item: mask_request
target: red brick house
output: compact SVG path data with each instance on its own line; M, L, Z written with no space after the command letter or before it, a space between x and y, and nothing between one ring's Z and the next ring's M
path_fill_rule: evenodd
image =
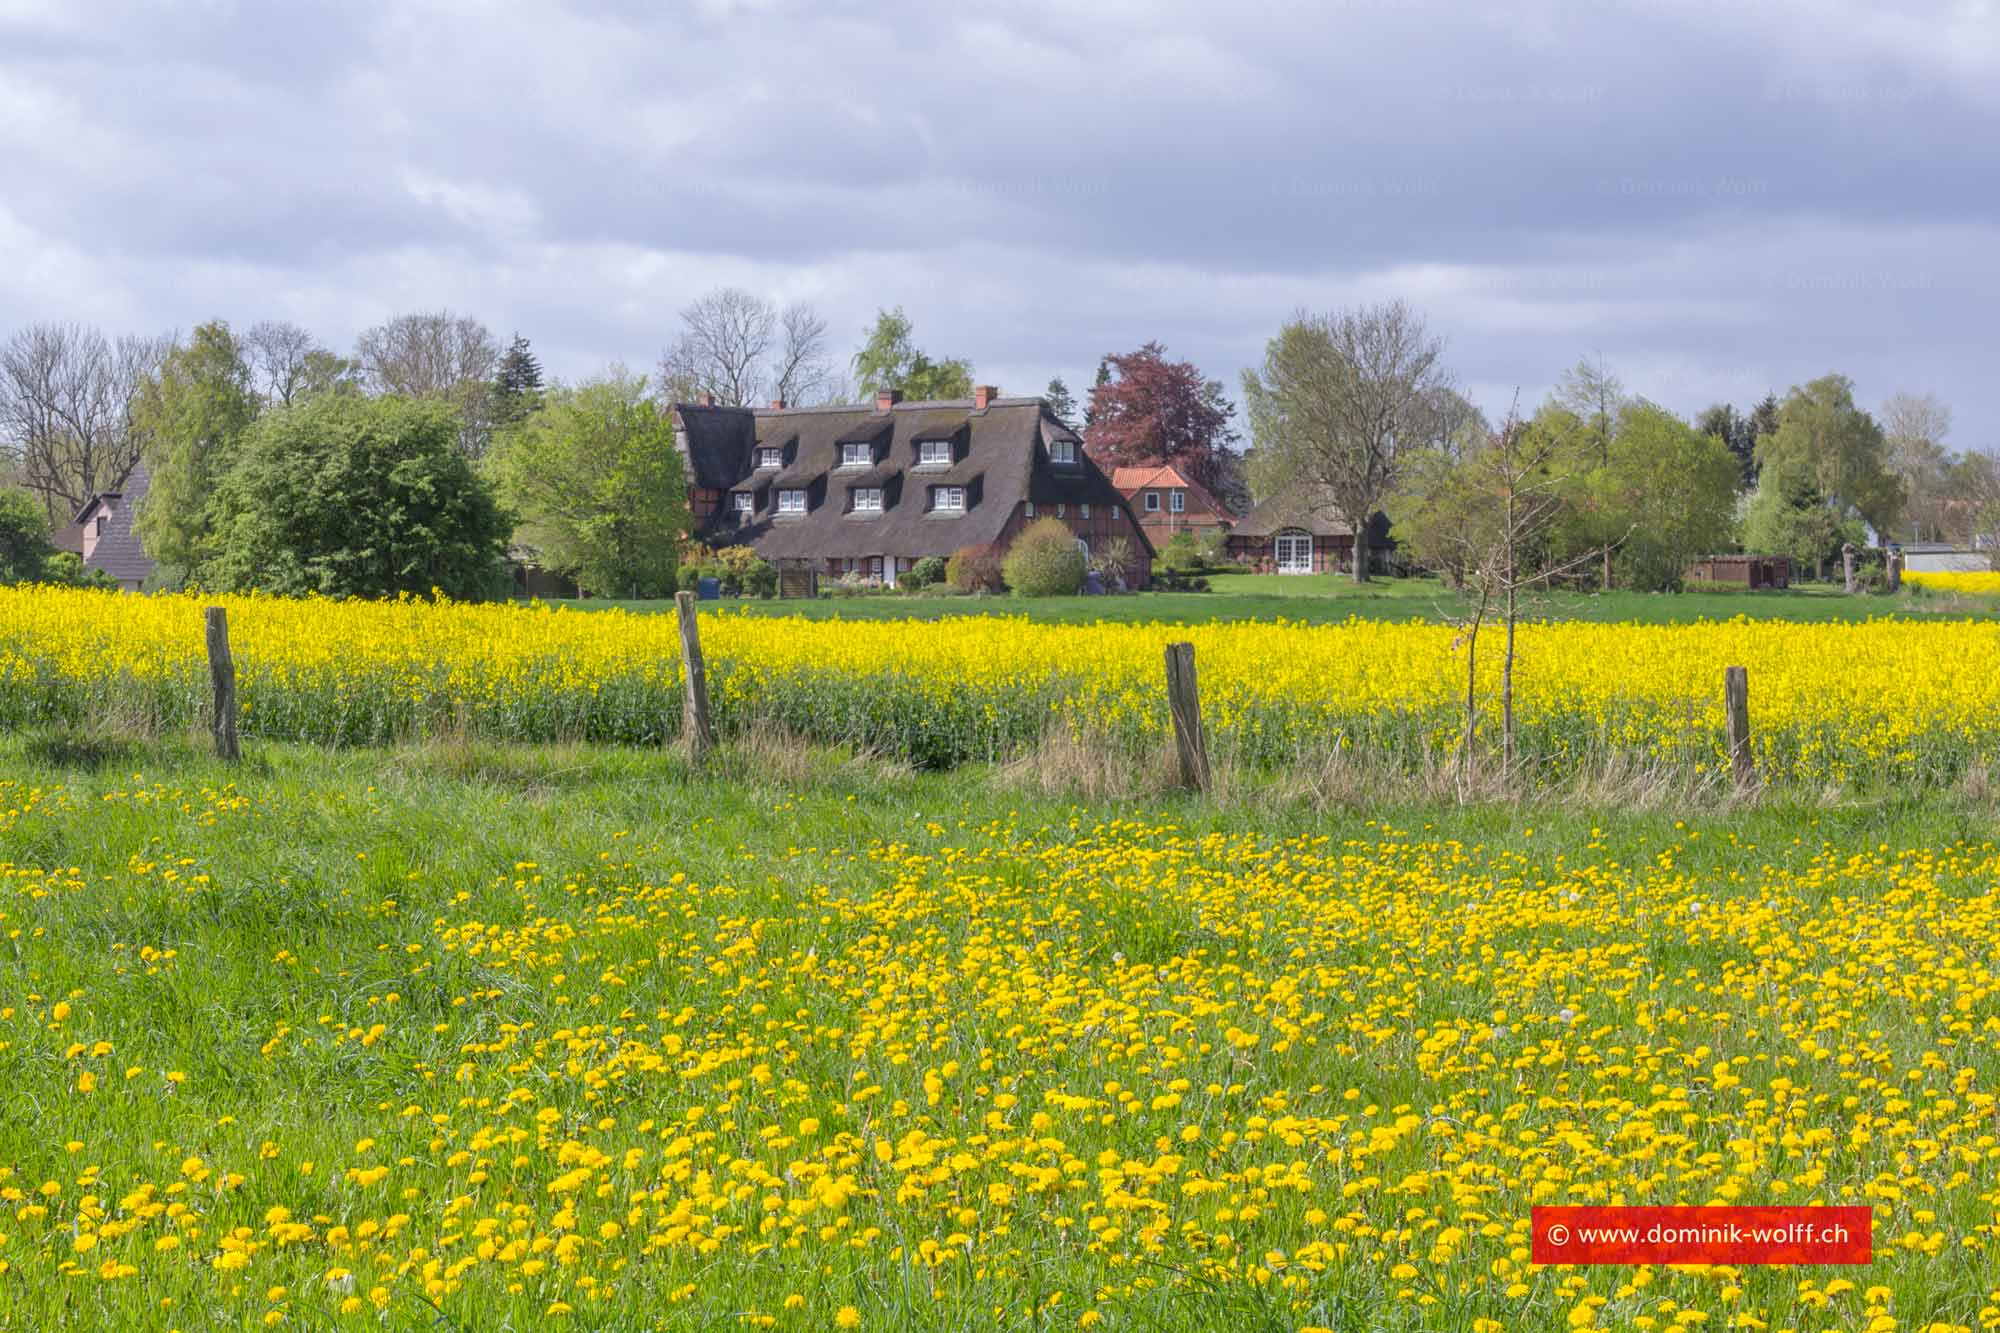
M985 544L1005 548L1028 523L1051 516L1064 522L1088 552L1115 536L1129 540L1137 567L1126 574L1139 587L1148 582L1155 549L1124 498L1084 452L1080 438L1057 419L1041 398L1002 398L992 386L979 386L971 399L903 402L898 392L879 393L873 403L799 408L778 402L757 410L705 402L676 404L676 437L687 466L696 537L714 546L749 545L770 562L809 566L823 575L859 574L891 586L919 560Z
M1219 529L1227 529L1237 518L1220 499L1171 463L1117 467L1111 474L1112 485L1123 495L1156 547L1179 532L1190 532L1198 538L1207 538Z

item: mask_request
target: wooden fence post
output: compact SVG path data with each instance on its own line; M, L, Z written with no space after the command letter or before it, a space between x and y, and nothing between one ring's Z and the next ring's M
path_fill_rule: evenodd
M240 758L238 735L238 710L235 673L229 643L225 608L211 605L205 612L207 653L211 674L213 701L211 727L217 754L222 760L234 762Z
M1725 670L1725 703L1729 749L1736 787L1741 791L1747 791L1756 784L1754 760L1751 750L1748 700L1747 669L1741 666L1727 666Z
M1854 542L1841 542L1840 547L1840 584L1850 598L1854 595Z
M1211 776L1201 719L1193 644L1183 642L1167 644L1165 655L1168 699L1174 729L1180 784L1188 789L1206 792L1210 788Z
M716 743L711 719L704 659L700 643L695 593L681 590L675 597L680 634L684 674L684 731L695 759L704 758Z

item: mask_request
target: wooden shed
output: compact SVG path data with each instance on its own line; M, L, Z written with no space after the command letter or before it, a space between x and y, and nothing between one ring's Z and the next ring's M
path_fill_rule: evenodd
M1692 564L1684 577L1688 586L1723 587L1736 587L1752 589L1789 587L1791 564L1789 557L1781 555L1725 554L1702 557Z

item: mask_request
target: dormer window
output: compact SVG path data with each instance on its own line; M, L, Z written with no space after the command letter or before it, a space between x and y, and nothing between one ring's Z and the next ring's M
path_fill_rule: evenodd
M750 518L754 512L755 502L754 495L749 492L735 492L733 499L734 509L739 518L746 519Z
M807 511L806 492L800 489L779 490L777 509L778 514L801 515Z
M1181 513L1185 511L1186 492L1181 489L1175 489L1170 492L1170 510L1174 513Z
M846 443L841 446L841 467L865 467L873 464L872 446L866 443Z
M783 466L783 449L779 447L764 447L758 449L756 466L760 469L775 469Z
M931 440L921 442L919 464L925 467L949 467L953 461L952 448L950 440Z
M105 532L107 523L107 516L100 514L95 518L95 534L100 536Z
M883 508L884 493L881 487L862 487L852 489L852 507L855 512L866 513L879 513Z
M1048 448L1051 463L1059 465L1073 465L1077 462L1076 443L1072 440L1058 440L1049 442Z
M962 512L966 506L966 492L963 486L939 486L932 488L932 510L943 512Z

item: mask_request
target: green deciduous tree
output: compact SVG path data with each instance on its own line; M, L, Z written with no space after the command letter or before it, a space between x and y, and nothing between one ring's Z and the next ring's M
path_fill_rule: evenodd
M520 518L520 540L534 547L546 567L570 576L590 592L628 597L661 596L673 591L681 544L690 527L684 468L675 444L671 413L649 395L646 378L617 370L577 386L552 388L541 407L500 438L488 467L502 501Z
M257 415L258 402L243 348L226 323L212 320L197 327L188 341L174 347L140 389L134 411L134 427L151 474L151 485L135 516L135 530L148 554L163 568L173 571L171 582L199 576L201 564L213 554L214 506L218 485L233 464L242 438Z
M1777 430L1758 438L1756 456L1760 471L1775 468L1782 474L1778 485L1758 496L1767 508L1784 495L1823 505L1831 509L1835 527L1842 519L1859 518L1881 535L1893 532L1904 498L1903 486L1890 469L1887 439L1878 423L1854 403L1851 381L1833 373L1792 389L1779 410Z
M1628 405L1619 413L1607 461L1592 472L1584 489L1616 530L1618 571L1623 585L1651 591L1678 588L1688 565L1697 557L1732 545L1739 464L1725 442L1691 427L1670 412L1642 400Z
M0 584L35 582L45 578L50 557L54 554L44 504L24 490L8 488L0 491Z
M900 306L891 311L881 310L861 349L854 355L852 367L857 386L864 398L883 390L898 390L909 400L965 398L972 393L972 369L969 361L961 358L932 359L914 345L912 323Z
M1859 521L1843 518L1822 489L1806 461L1786 458L1762 463L1758 484L1743 517L1743 545L1752 552L1787 555L1800 567L1811 565L1817 578L1823 574L1825 564L1845 541L1860 542L1864 536Z
M504 557L511 521L459 448L460 422L451 407L433 400L323 393L261 416L244 436L236 460L218 487L214 527L215 554L202 567L204 582L221 590L364 597L441 592L459 600L490 596L504 586Z

